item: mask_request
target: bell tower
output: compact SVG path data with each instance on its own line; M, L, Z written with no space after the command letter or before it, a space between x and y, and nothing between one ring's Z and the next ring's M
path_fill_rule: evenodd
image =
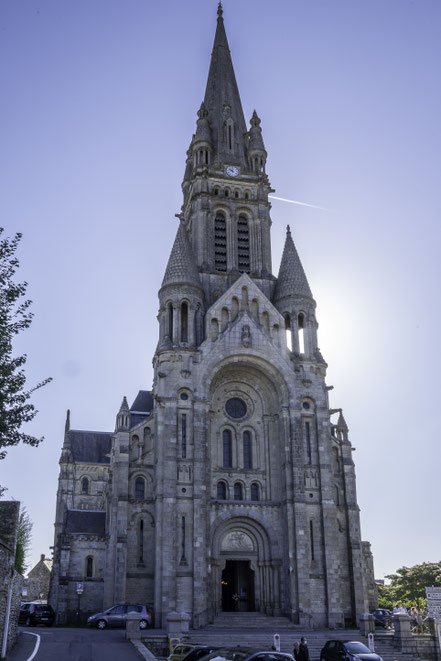
M270 207L268 195L272 190L266 171L266 152L262 136L261 122L255 110L247 129L223 21L222 8L219 2L217 25L204 100L199 108L196 130L187 153L186 169L182 186L184 198L180 216L187 232L205 296L205 302L209 307L243 273L248 273L267 297L271 296L275 279L271 272Z

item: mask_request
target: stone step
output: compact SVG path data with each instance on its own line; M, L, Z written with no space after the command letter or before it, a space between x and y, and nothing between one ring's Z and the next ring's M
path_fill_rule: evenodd
M280 636L281 652L291 652L295 641L299 642L302 635L307 638L311 661L320 661L320 652L326 641L330 639L336 639L345 641L356 640L367 644L366 638L360 634L359 630L306 630L296 625L284 629L275 625L276 618L267 617L263 616L260 620L262 627L258 629L250 628L250 629L230 627L229 631L223 628L216 628L215 624L200 630L190 630L190 642L202 644L209 644L219 646L236 646L251 647L255 649L270 650L274 639L274 633L278 633ZM381 632L375 635L375 651L382 657L383 661L422 661L420 659L398 651L393 647L393 634ZM277 618L283 621L288 618Z

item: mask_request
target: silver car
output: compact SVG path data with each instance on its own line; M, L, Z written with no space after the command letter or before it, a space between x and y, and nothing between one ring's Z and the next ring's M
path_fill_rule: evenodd
M139 629L145 629L151 626L152 622L152 618L150 610L145 605L129 604L118 604L101 613L95 614L89 617L87 621L87 626L94 626L99 629L104 629L107 627L125 627L126 625L127 617L129 613L135 613L139 614Z

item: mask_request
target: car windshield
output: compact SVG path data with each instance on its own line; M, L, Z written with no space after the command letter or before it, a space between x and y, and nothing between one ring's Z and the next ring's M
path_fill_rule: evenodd
M245 661L253 652L246 650L240 650L234 649L222 648L205 657L205 661Z
M345 646L348 652L352 654L372 654L371 650L366 646L362 643L358 642L349 642L345 644Z

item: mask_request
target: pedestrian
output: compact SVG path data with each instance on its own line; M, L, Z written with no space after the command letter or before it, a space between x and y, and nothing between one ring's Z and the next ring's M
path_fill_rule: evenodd
M416 612L417 628L418 633L423 633L423 613L419 607Z
M416 607L414 606L413 605L410 611L411 626L411 630L417 631L418 624L417 621L417 614Z
M400 607L398 612L401 613L408 614L408 611L405 604L406 603L402 603L401 607Z
M292 653L294 657L295 661L298 661L299 659L299 644L296 640L296 642L294 642L293 651Z
M307 645L307 641L304 636L303 638L302 636L300 643L298 653L297 661L310 661L309 651Z

